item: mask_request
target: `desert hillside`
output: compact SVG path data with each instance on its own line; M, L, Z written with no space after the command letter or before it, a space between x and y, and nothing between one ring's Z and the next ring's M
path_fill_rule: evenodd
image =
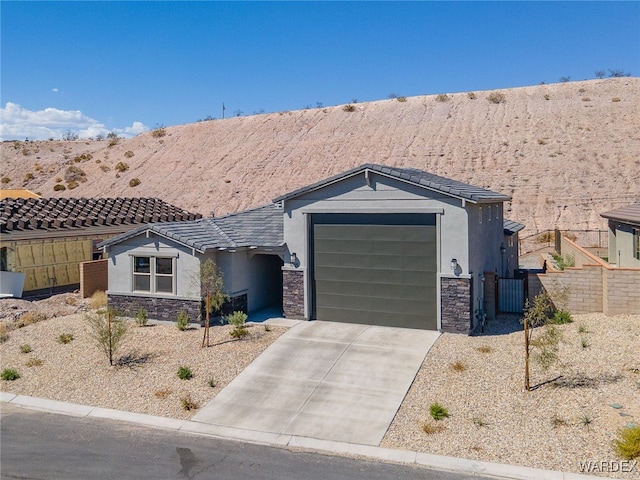
M640 200L640 78L614 78L600 80L543 85L497 91L420 96L333 107L239 117L188 124L145 133L129 140L16 142L2 142L2 188L26 188L48 197L155 196L191 211L219 215L263 204L279 195L366 162L418 168L513 196L506 215L527 225L524 235L555 226L568 229L604 228L605 223L598 213Z

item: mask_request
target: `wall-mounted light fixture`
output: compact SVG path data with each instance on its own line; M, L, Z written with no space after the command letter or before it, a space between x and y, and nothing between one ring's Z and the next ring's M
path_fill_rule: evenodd
M292 265L297 266L298 261L297 254L294 252L292 252L290 256L290 262Z
M450 263L451 269L454 273L456 271L458 267L458 263L456 258L452 258Z
M506 251L506 247L502 244L500 247L500 253L504 255Z

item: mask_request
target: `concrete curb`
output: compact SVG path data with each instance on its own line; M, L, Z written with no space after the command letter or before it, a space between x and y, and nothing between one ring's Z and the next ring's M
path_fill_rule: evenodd
M432 469L464 474L479 475L520 480L592 480L597 477L582 474L554 471L514 465L502 464L402 450L310 438L291 435L254 431L208 424L186 420L182 420L116 410L13 394L8 392L0 392L0 402L10 404L29 409L73 416L102 418L133 423L144 426L193 434L266 445L294 448L322 453L354 455L374 460L403 464L413 464Z

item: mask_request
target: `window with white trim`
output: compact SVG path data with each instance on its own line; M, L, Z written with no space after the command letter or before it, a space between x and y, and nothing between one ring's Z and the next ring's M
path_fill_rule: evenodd
M170 294L174 293L174 271L173 258L164 257L135 256L133 259L133 290L141 292L162 293L166 293Z

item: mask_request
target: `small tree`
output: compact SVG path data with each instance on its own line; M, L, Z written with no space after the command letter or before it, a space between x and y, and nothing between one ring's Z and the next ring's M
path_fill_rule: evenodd
M107 309L102 309L95 312L88 312L85 316L90 328L90 335L96 342L99 348L104 352L108 359L111 366L113 366L114 356L121 345L126 335L128 330L127 326L121 318L119 318L116 312L113 308L108 307Z
M555 309L554 304L550 295L547 291L543 291L535 296L532 303L527 300L523 319L525 342L525 390L531 391L530 378L530 358L532 353L532 349L536 348L537 350L535 357L537 361L542 367L545 370L558 360L558 345L562 338L561 332L552 324L550 323ZM537 327L543 328L542 333L536 338L533 337L533 333Z
M241 339L249 333L246 327L245 323L248 317L247 314L241 311L234 311L231 315L227 316L227 320L229 324L233 326L233 330L229 333L233 338L237 338Z
M206 314L204 334L203 335L202 347L209 347L210 314L214 311L219 310L222 306L226 298L224 291L224 287L222 273L211 259L207 259L205 262L201 263L200 268L199 280L201 293L205 301L205 310Z

